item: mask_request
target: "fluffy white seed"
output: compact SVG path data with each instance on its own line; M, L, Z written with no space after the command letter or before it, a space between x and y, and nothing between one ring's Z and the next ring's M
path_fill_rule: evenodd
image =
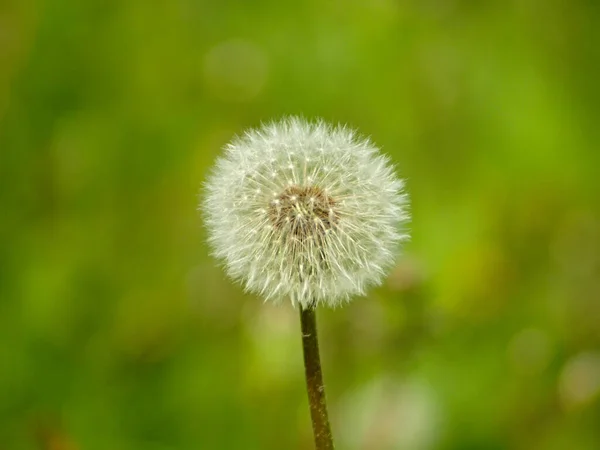
M397 178L389 162L369 140L357 137L354 131L342 126L332 127L322 122L310 123L298 118L288 118L250 131L232 141L218 160L208 180L201 205L209 233L209 242L216 257L224 262L228 275L243 283L246 290L275 301L287 298L304 306L322 304L334 306L355 296L364 294L367 287L379 284L394 262L400 242L409 237L401 226L408 220L407 197L403 190L403 181Z

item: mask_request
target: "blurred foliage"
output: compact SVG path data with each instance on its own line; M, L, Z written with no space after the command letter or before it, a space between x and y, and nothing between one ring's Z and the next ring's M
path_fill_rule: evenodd
M342 1L149 1L2 0L0 10L0 449L137 449L308 449L312 447L296 313L289 305L268 306L230 283L208 254L197 206L199 188L220 147L244 128L289 113L349 123L368 134L392 156L412 196L412 241L386 285L338 310L320 313L325 377L339 448L378 450L596 450L600 448L600 116L600 3L590 0L515 0L504 2L356 0Z

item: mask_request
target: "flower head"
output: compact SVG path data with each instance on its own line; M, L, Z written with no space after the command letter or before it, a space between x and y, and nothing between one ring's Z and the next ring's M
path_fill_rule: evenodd
M366 287L379 284L394 262L400 242L408 237L401 227L408 219L407 196L403 191L403 181L397 178L389 162L369 140L357 137L354 131L342 126L332 127L322 122L310 123L298 118L288 118L247 132L228 144L208 180L203 204L210 243L217 258L223 261L230 276L242 282L247 290L270 300L279 300L286 297L303 306L322 304L333 306L354 296L364 294Z

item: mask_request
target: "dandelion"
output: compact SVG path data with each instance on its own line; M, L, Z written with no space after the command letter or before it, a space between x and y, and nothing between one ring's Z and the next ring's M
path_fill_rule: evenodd
M208 181L203 208L214 254L225 263L227 272L233 279L241 281L247 290L269 300L288 299L303 306L323 304L334 307L356 295L363 295L369 286L378 285L395 260L399 243L408 237L399 227L407 220L407 196L403 192L403 181L397 178L389 162L369 140L359 138L352 130L341 126L331 127L322 122L308 123L296 117L248 131L228 145Z
M219 159L206 185L206 193L202 205L209 234L209 242L216 257L223 262L230 277L242 283L246 290L271 301L291 300L292 304L300 304L306 373L317 449L333 448L326 411L316 333L315 309L318 305L337 306L357 295L364 295L368 287L378 285L394 263L400 245L408 236L402 226L408 220L407 199L402 180L397 177L387 157L381 154L376 146L347 127L328 125L321 121L311 123L298 118L288 118L250 131L232 141Z

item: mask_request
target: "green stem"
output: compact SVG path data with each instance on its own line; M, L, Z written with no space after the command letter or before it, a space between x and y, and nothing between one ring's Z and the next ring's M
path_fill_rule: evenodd
M316 321L316 313L314 307L300 308L301 327L304 359L306 381L316 450L330 450L334 449L333 439L328 416L321 366L319 351Z

